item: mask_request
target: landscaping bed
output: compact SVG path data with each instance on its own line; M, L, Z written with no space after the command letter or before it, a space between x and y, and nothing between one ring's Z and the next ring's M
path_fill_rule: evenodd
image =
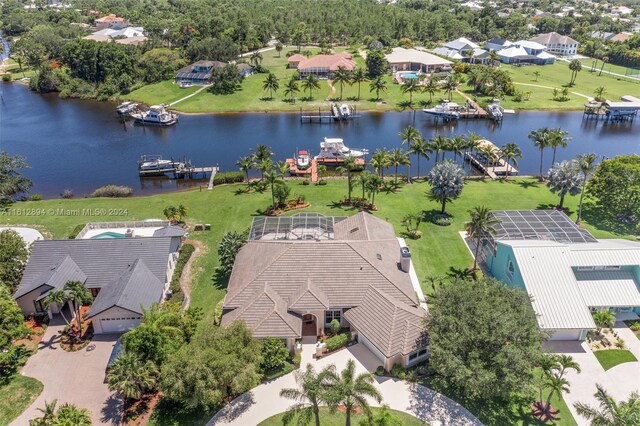
M636 357L628 350L620 349L608 349L606 350L599 350L594 352L594 354L604 369L605 371L620 364L628 362L633 362L637 361Z
M640 340L640 320L624 320L624 322L633 332L636 337Z
M334 413L330 412L329 408L325 407L320 407L320 418L322 426L341 426L345 424L345 415L343 411L339 410ZM423 426L428 424L413 416L396 410L388 410L403 426ZM283 424L282 419L284 412L271 417L258 424L260 426L280 426ZM366 419L366 414L358 413L352 415L351 420L353 425L357 425L362 421ZM371 409L374 416L380 409L376 407L372 407ZM295 418L290 424L296 424L297 418Z

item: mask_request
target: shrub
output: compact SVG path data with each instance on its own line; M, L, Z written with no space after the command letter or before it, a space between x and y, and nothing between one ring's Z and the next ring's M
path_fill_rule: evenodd
M433 221L433 223L439 226L447 226L451 225L452 222L450 217L446 216L437 216Z
M626 347L625 343L622 339L618 338L615 344L616 348L621 349L625 349Z
M350 331L345 333L341 333L328 339L325 341L326 347L328 351L333 351L343 347L347 345L351 340L351 335Z
M385 372L384 367L382 366L378 366L375 373L379 376L384 376Z
M12 75L10 74L4 74L2 77L2 81L5 82L11 82L12 80Z
M195 250L194 246L190 244L185 244L181 247L180 252L172 277L171 281L170 286L171 291L175 294L181 291L180 283L180 279L184 268L186 264Z
M302 181L302 185L306 186L310 185L310 181L306 179Z
M68 239L75 239L76 237L82 230L86 225L87 224L77 224L68 236Z
M247 240L247 235L233 231L231 232L225 232L220 243L217 251L219 258L219 265L216 271L227 277L232 271L236 256L238 252Z
M394 364L390 372L392 376L396 377L402 380L406 379L407 373L407 372L406 368L399 364Z
M259 64L253 67L253 71L256 73L269 73L269 71L266 67L261 64Z
M323 179L321 179L317 182L317 186L318 185L322 186L327 185L327 181Z
M640 331L640 322L634 322L630 327L632 331Z
M265 371L280 369L287 365L289 357L289 352L283 340L279 338L273 338L272 337L264 339L261 350L263 358L261 366Z
M73 191L69 189L66 189L62 192L61 197L64 199L69 199L73 198Z
M29 201L41 201L42 199L42 195L38 193L34 193L29 196Z
M117 198L128 197L133 194L133 189L129 187L125 186L113 185L107 185L97 189L92 193L92 197L96 198L98 197Z
M214 311L214 313L213 322L215 326L219 326L221 322L223 312L224 300L220 300L216 305Z
M233 171L231 172L227 172L217 173L214 179L214 185L227 184L241 182L243 182L245 177L243 173L238 171Z
M301 352L299 352L295 354L293 358L293 364L294 364L296 368L298 368L300 367L302 355Z
M340 323L337 319L333 319L330 324L330 332L333 336L337 335L341 328Z

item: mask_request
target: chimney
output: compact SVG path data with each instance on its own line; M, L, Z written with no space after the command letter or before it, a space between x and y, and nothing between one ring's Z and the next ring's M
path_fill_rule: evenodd
M400 250L400 266L401 270L405 272L409 272L410 267L411 263L411 253L409 248L407 247L401 247Z

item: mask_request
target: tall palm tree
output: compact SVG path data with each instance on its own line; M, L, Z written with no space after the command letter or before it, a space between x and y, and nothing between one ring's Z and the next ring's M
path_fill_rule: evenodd
M59 311L63 319L68 326L69 322L63 312L63 308L65 303L69 300L67 294L62 290L51 290L45 297L42 302L45 309L48 309L51 304L54 303L58 306Z
M281 181L280 178L276 172L272 169L264 173L264 177L266 181L270 186L271 190L272 202L272 206L274 210L276 209L275 192L275 185Z
M566 195L576 196L581 190L580 186L581 178L576 159L570 161L564 161L554 164L550 169L548 173L548 180L547 185L552 193L558 193L560 200L558 208L562 209Z
M256 51L251 54L250 59L251 62L254 66L258 66L261 62L263 59L263 55L258 51Z
M467 147L468 143L464 135L457 135L450 139L450 149L452 153L453 151L454 157L454 162L456 161L458 154L463 159L465 148Z
M413 142L418 139L421 139L421 135L419 131L414 126L408 125L404 130L398 133L401 138L401 145L403 148L406 143L410 147Z
M398 185L398 166L403 165L410 166L410 161L408 153L399 148L395 148L390 151L389 159L391 164L395 169L395 185Z
M448 149L449 145L448 139L444 135L438 134L430 141L431 149L436 152L435 161L437 165L441 152L443 161L444 159L444 152Z
M451 101L452 97L452 93L456 91L460 85L460 80L458 79L452 74L453 75L450 75L446 78L443 86L443 90L448 94L448 100Z
M380 76L370 82L370 92L375 91L376 93L376 100L380 100L380 92L386 92L387 88L387 83L383 76Z
M539 149L540 153L539 178L540 182L544 181L543 170L543 157L544 149L550 145L550 136L549 138L550 128L542 128L540 129L534 130L529 133L528 138L533 141L535 146Z
M258 144L255 149L253 156L257 163L258 162L268 159L273 156L273 152L270 146L269 146L262 144Z
M597 155L593 153L589 153L585 154L582 154L577 157L578 166L583 179L581 187L581 194L579 202L579 208L576 222L578 225L581 221L582 216L583 200L585 192L586 186L587 181L591 175L595 172L596 168L595 162L597 158Z
M73 304L79 331L78 336L82 336L82 320L80 312L82 305L90 303L92 300L91 292L86 288L82 282L78 281L67 281L62 289L67 295L68 299L72 301Z
M367 170L363 170L359 175L357 179L357 184L361 185L362 191L362 198L365 199L365 194L367 186L372 176L371 172Z
M389 155L388 151L384 148L382 149L377 149L373 154L371 158L370 164L374 169L374 171L378 174L384 179L384 170L390 166Z
M579 73L582 69L582 65L581 61L577 59L573 59L570 63L568 68L572 71L571 78L569 85L573 86L577 77L578 71Z
M379 176L374 174L370 178L367 184L367 190L371 195L371 204L375 204L375 195L380 191L380 187L383 183L383 180Z
M469 211L471 219L466 225L466 229L469 237L475 240L476 245L474 259L473 270L477 270L478 258L482 241L487 238L497 234L496 226L500 223L500 220L496 218L491 210L484 206L479 206Z
M558 377L554 375L551 375L546 378L545 384L549 392L544 408L548 412L551 407L551 399L556 392L561 398L563 392L570 392L568 380L562 377Z
M284 161L279 161L276 165L276 167L279 172L281 177L284 177L290 170L290 164Z
M564 377L565 372L569 369L574 369L577 373L581 373L581 368L579 363L575 361L573 357L569 355L565 354L558 355L554 355L558 365L557 370L557 377Z
M640 394L637 392L632 392L626 401L616 402L600 384L596 384L597 391L594 395L599 403L599 407L593 407L587 404L581 403L575 403L574 406L578 414L591 421L591 426L618 426L635 425L640 424Z
M139 400L145 392L153 388L156 382L156 378L158 374L158 368L150 361L143 361L136 353L126 351L119 355L109 369L106 377L109 390L114 391L121 395L124 401L133 400Z
M279 58L281 57L281 53L284 47L283 43L282 43L279 41L278 41L275 46L275 50L278 52L278 56Z
M351 73L345 68L339 65L338 70L334 71L332 80L340 86L340 99L344 98L343 97L343 89L344 85L349 83L351 80Z
M284 94L285 96L289 97L290 100L293 100L295 95L300 91L299 87L298 86L298 82L295 77L292 77L287 83L285 87Z
M236 166L238 166L240 170L241 171L245 174L245 178L247 183L249 182L249 172L253 167L254 163L252 158L248 156L243 156L237 161L236 162Z
M262 86L263 90L269 91L269 98L273 100L273 92L277 92L279 88L279 84L278 79L275 74L271 73L269 73L267 77L265 79Z
M421 88L417 79L408 79L410 80L405 80L404 84L401 86L401 90L403 94L409 93L410 97L409 104L412 105L412 99L413 93L418 92L422 89Z
M358 93L357 97L358 101L360 99L361 89L361 83L368 81L367 75L365 69L361 68L363 67L359 67L353 71L351 77L351 82L353 83L357 83L358 87Z
M568 143L573 138L567 137L568 132L564 131L560 128L550 129L549 140L549 146L553 149L552 153L552 165L555 164L556 155L556 151L558 147L566 148Z
M417 177L420 178L420 160L423 156L426 160L430 160L430 155L432 151L428 140L421 138L413 140L410 144L408 152L413 155L417 155Z
M288 409L282 419L284 425L288 425L297 415L297 426L306 426L311 422L312 416L315 420L315 425L320 426L320 420L319 409L321 404L327 402L327 394L329 382L329 376L335 377L335 365L330 365L317 374L312 364L307 364L305 371L297 370L294 375L298 388L285 388L280 391L280 397L294 400L296 403Z
M429 101L431 104L433 95L441 90L441 88L438 80L437 79L432 77L422 86L422 91L429 94Z
M603 56L601 59L602 63L601 68L599 74L599 76L601 76L603 71L603 69L606 63L608 62L609 58L607 56Z
M511 166L517 167L518 163L518 159L522 159L523 157L522 151L518 145L514 143L508 143L503 145L501 149L503 158L504 158L507 164L506 178L508 179L511 170Z
M354 157L349 157L344 160L343 165L335 169L341 174L346 174L347 178L348 188L348 202L351 203L352 185L352 172L356 169L356 165Z
M329 404L334 411L340 403L345 407L346 422L346 426L351 426L351 415L359 408L370 416L370 408L366 398L374 399L378 403L382 402L382 397L380 393L374 385L375 381L375 377L369 372L362 373L356 376L355 367L355 363L353 359L349 359L346 368L341 371L339 376L334 373L329 375L331 389L328 394Z
M305 92L308 90L309 92L309 99L313 99L312 92L317 89L319 91L320 87L319 81L315 74L309 74L307 78L302 82L302 87Z
M483 156L486 160L485 166L483 170L483 179L489 171L489 167L495 167L495 162L497 159L497 154L495 148L491 145L487 144L482 146L478 150L479 154Z

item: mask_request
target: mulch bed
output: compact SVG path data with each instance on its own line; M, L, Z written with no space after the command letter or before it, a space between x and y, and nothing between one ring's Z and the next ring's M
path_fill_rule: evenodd
M363 408L361 407L357 407L353 409L352 410L352 414L360 414L363 412ZM344 405L340 405L336 408L343 413L346 412L346 408Z
M271 208L268 209L266 214L269 216L278 216L283 214L289 211L292 211L306 208L310 206L311 205L308 201L304 203L291 205L290 203L287 207L271 211Z
M548 410L541 406L540 402L534 402L531 406L532 411L534 416L539 420L543 422L554 421L558 419L558 410L551 405L549 406Z
M146 426L149 422L151 416L161 397L160 393L145 394L141 399L126 407L125 411L123 414L123 426Z

